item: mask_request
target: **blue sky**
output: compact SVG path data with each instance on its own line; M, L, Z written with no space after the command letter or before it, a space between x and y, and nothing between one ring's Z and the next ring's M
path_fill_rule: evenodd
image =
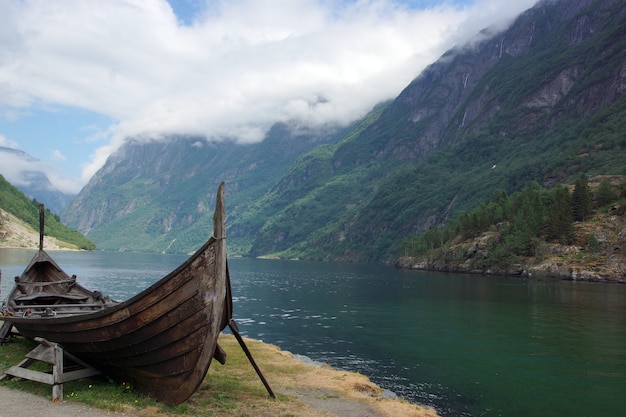
M536 1L466 0L447 1L427 0L229 0L104 0L95 2L80 0L1 0L0 5L0 146L19 149L41 160L50 171L55 171L54 184L65 192L78 192L109 156L130 137L158 140L170 134L194 134L214 141L228 136L243 142L259 141L274 122L291 120L310 127L327 123L348 123L362 116L378 102L395 97L422 69L455 44L462 44L481 29L495 24L501 27ZM27 167L17 166L14 160L0 160L0 173L9 178Z

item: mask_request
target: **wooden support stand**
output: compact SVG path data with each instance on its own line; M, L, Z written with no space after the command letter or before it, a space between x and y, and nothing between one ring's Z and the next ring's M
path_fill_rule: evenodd
M8 338L11 333L12 325L10 322L2 321L0 321L2 324L0 327L0 344L4 343Z
M99 371L69 353L64 351L58 344L50 342L42 338L34 338L40 344L27 354L25 359L19 364L8 369L4 375L0 376L0 381L4 381L13 377L17 377L42 383L52 385L52 398L53 402L59 402L63 400L63 383L96 375L101 374ZM26 369L37 361L44 362L52 365L52 372L42 372ZM69 359L75 366L70 367L65 363L65 359Z

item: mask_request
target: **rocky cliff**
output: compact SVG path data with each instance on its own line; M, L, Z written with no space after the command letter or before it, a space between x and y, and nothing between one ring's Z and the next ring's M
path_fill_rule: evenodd
M347 248L339 242L352 241L363 245L374 237L380 243L369 255L386 252L395 235L419 234L432 226L445 223L449 217L489 199L495 190L516 191L532 180L548 187L559 182L567 183L581 173L598 174L624 173L617 163L606 163L624 153L626 142L608 132L622 129L624 122L626 77L626 3L618 1L575 0L571 1L543 1L524 13L506 30L490 37L486 31L468 45L453 49L419 75L359 138L340 147L335 154L334 165L344 171L369 168L386 161L393 161L394 167L388 173L399 167L407 167L377 185L377 192L368 197L368 202L335 233L334 240L345 258L355 257L357 247Z
M91 237L101 249L182 252L191 252L207 239L212 230L212 220L215 192L220 182L227 182L229 222L234 222L238 216L237 207L243 204L252 204L264 194L298 157L321 143L333 141L339 129L332 126L317 130L298 129L284 124L275 125L263 143L239 144L227 139L220 142L209 142L200 137L137 138L130 140L109 158L105 164L92 178L62 215L65 221Z
M131 142L110 158L62 217L88 235L102 248L186 252L201 244L210 228L210 198L218 181L227 181L230 252L247 256L269 255L290 258L390 261L397 257L398 243L404 238L440 224L490 198L499 189L512 193L534 180L547 187L558 182L567 183L580 174L623 174L626 143L622 134L626 120L626 2L614 0L544 0L520 16L505 30L486 29L468 44L452 49L420 74L396 99L384 104L346 130L332 129L302 134L297 128L277 127L262 144L239 146L228 142L212 144L192 138L173 138L168 142Z
M357 155L352 162L362 164L378 159L405 160L420 160L448 144L463 141L486 129L498 129L494 132L503 136L519 135L534 129L548 129L564 119L585 118L620 99L626 89L626 44L623 35L626 4L618 0L584 0L554 1L542 1L524 13L505 31L494 33L494 29L486 29L467 44L452 49L427 68L402 92L377 121L362 134L363 141L347 144L337 154L337 158L349 160L348 154ZM491 124L504 115L507 123ZM594 36L598 42L588 43Z
M576 225L576 243L572 245L565 245L554 243L544 243L538 256L526 258L521 262L503 268L495 267L484 268L484 262L489 256L493 241L498 239L498 233L488 232L468 242L461 242L451 246L434 257L400 257L396 263L396 268L407 269L494 275L500 275L542 278L552 278L579 281L616 282L626 283L626 258L623 253L626 246L626 225L625 206L618 206L613 213L596 215L590 221ZM590 251L586 237L592 234L599 237L599 246Z
M420 256L414 257L406 256L400 257L395 266L402 269L409 269L494 275L503 275L542 278L555 278L569 280L615 282L626 283L626 204L623 199L597 211L586 221L574 223L574 234L571 244L560 243L555 240L540 240L534 251L534 256L527 256L517 262L503 266L495 266L489 260L503 238L503 233L499 227L491 227L475 238L463 239L461 234L443 247L431 250ZM625 176L603 176L590 179L590 187L597 189L601 180L609 181L615 187L624 187Z

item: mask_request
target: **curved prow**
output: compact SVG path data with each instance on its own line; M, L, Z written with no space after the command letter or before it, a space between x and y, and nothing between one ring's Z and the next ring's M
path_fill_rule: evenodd
M232 315L232 297L228 270L226 258L226 245L225 241L226 237L225 219L224 188L223 181L219 186L216 201L216 206L214 216L214 237L218 240L221 256L217 257L216 262L224 262L216 269L219 271L226 271L225 284L226 282L226 298L225 315L224 319L227 320L228 326L237 340L266 389L271 398L276 398L275 394L258 366L241 335L238 327Z
M44 228L45 211L44 204L40 204L39 207L39 250L41 251L43 250Z
M216 203L213 221L214 229L214 237L219 240L221 239L225 239L225 214L224 191L224 181L219 185L216 199Z

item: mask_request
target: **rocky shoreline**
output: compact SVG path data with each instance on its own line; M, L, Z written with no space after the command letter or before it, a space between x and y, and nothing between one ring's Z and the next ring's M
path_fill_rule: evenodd
M571 245L542 241L537 246L533 257L520 258L514 263L504 266L490 265L488 260L500 237L499 231L490 230L473 239L462 241L458 238L450 245L430 251L419 257L404 256L398 259L395 266L401 269L507 276L516 276L528 278L556 279L577 281L626 283L626 208L623 204L612 207L608 212L596 213L587 221L574 223L574 241Z
M440 272L447 272L502 276L544 279L555 279L575 281L600 282L609 282L626 284L626 263L613 259L607 259L600 265L573 263L555 259L546 260L536 263L529 261L522 264L517 264L504 268L493 267L483 268L475 265L471 262L455 263L443 263L408 257L402 257L396 262L395 266L400 269Z
M541 248L541 255L533 257L524 258L521 262L502 267L485 265L491 246L489 242L497 237L492 234L486 234L469 242L460 243L438 251L436 255L432 254L417 258L413 257L402 257L397 260L395 266L400 269L463 273L545 279L556 279L578 281L626 283L626 259L621 250L625 245L612 244L604 245L609 249L598 252L590 253L580 246L544 243ZM626 230L622 230L621 234L625 236Z

